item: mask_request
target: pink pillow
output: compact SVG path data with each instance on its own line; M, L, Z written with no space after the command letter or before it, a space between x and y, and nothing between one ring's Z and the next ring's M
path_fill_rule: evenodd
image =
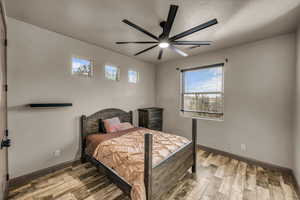
M132 128L133 128L135 127L131 124L127 122L123 122L125 123L120 123L120 124L116 126L118 127L116 127L118 131L121 131L126 130Z
M120 123L121 125L121 123L118 117L114 117L114 118L103 120L104 124L104 128L105 127L107 133L110 133L118 131L118 129L117 129L119 125Z

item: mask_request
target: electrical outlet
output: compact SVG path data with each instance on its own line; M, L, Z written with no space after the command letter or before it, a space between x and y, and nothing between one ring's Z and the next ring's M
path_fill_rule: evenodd
M61 154L61 150L57 150L56 151L55 150L53 154L55 157L59 157Z
M247 151L247 147L246 144L241 144L241 151L246 152Z

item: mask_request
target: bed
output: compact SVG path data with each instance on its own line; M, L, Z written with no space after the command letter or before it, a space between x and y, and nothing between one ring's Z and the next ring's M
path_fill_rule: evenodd
M82 162L90 162L103 172L125 193L129 195L132 193L133 185L125 176L121 176L116 169L106 161L98 158L101 157L101 149L105 153L104 144L114 144L120 141L125 140L136 135L143 137L140 145L144 148L138 153L142 153L143 157L143 174L142 172L145 197L146 200L158 200L165 192L169 191L184 174L192 167L192 174L196 174L197 165L196 152L196 139L197 126L196 119L192 119L192 141L184 141L183 145L182 145L158 161L154 155L156 155L156 151L157 143L160 137L181 137L169 134L142 128L135 128L124 133L117 133L120 135L111 137L108 134L106 140L97 146L97 143L92 145L92 150L91 150L89 141L91 137L98 137L99 129L99 120L103 120L115 117L119 118L121 122L127 122L132 123L132 111L128 112L114 108L101 110L89 116L82 115L81 120L81 135L82 143L81 156ZM131 160L135 158L130 157ZM95 150L96 147L98 151Z

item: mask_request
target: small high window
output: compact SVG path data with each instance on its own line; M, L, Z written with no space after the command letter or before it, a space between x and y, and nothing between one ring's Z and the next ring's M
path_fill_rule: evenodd
M181 104L181 110L185 116L200 118L210 119L223 120L224 114L223 112L224 108L224 96L223 73L223 63L207 66L181 70L182 79Z
M137 71L129 70L128 73L128 81L131 83L137 83L138 79L138 72Z
M118 81L119 80L120 70L118 67L110 65L106 65L105 68L105 77L110 80Z
M77 57L72 57L72 75L76 75L80 76L91 77L92 75L92 61L90 60Z

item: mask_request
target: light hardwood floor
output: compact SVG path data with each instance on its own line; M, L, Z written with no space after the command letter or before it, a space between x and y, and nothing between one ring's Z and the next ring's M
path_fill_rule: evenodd
M161 199L164 200L299 200L295 191L292 177L284 172L265 169L261 167L252 165L219 155L199 150L198 157L199 161L198 174L196 179L189 173L180 180L173 189L165 194ZM9 199L26 200L49 200L53 199L62 200L130 200L115 185L110 182L106 176L100 173L92 166L89 163L72 166L29 182L22 186L15 188L11 188L9 194Z

